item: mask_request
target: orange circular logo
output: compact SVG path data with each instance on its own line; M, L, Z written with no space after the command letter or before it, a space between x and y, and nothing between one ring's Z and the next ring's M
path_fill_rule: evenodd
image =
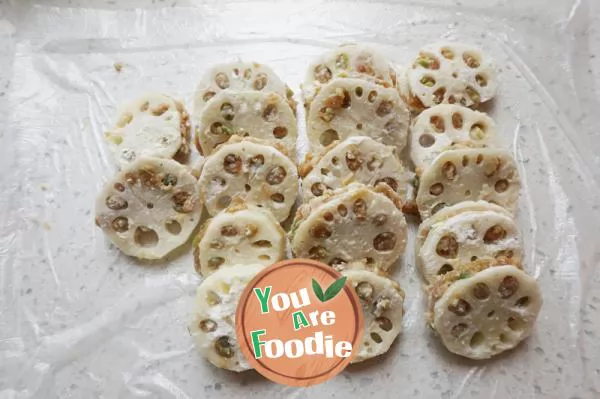
M363 316L359 300L351 286L345 284L346 278L329 266L312 260L302 259L293 259L280 262L264 269L248 284L241 297L236 312L236 333L242 351L250 363L260 374L277 383L294 386L310 386L326 381L341 372L351 361L359 348L363 332Z

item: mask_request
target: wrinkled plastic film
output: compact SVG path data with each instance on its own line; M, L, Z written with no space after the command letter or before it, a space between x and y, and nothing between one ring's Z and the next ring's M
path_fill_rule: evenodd
M592 50L582 33L591 22L589 1L533 1L483 6L477 1L464 1L459 5L441 1L403 2L187 2L156 4L144 10L106 2L70 4L57 0L40 4L20 3L1 7L0 162L3 172L0 181L0 398L104 397L109 398L211 398L244 397L313 398L367 396L378 397L594 397L600 390L597 374L600 367L600 286L598 238L600 232L599 145L591 132L600 128L592 76L586 74ZM93 205L102 186L117 170L104 139L104 131L113 123L118 104L152 90L180 97L190 110L193 89L202 72L214 63L239 59L268 63L297 93L310 59L327 49L344 42L378 43L397 66L406 65L422 44L448 39L477 44L494 57L499 65L500 88L497 99L484 108L495 119L503 146L510 150L518 164L523 186L519 202L518 221L525 247L525 269L540 282L544 303L534 334L515 350L484 362L469 361L449 354L425 325L426 303L412 248L416 227L413 223L406 253L392 274L406 292L403 333L385 356L350 367L329 382L305 389L285 387L269 382L253 371L237 374L214 368L198 354L186 329L200 277L195 273L189 244L162 261L140 262L122 255L94 225ZM301 109L299 151L307 149Z

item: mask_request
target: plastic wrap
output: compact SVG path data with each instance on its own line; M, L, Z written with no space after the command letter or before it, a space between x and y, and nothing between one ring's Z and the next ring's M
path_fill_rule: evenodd
M598 397L600 393L600 257L599 162L597 75L592 27L595 5L593 1L482 1L330 2L307 1L231 2L54 1L17 2L1 5L0 132L0 220L0 398L242 398L415 397L470 398ZM406 292L404 331L387 355L349 368L332 381L305 389L276 385L253 372L238 374L216 369L199 356L186 329L200 277L195 274L189 245L161 262L140 262L122 255L93 223L93 203L104 182L117 170L102 135L113 120L118 103L149 91L160 91L180 97L191 107L191 95L201 72L214 63L238 58L268 63L297 93L309 60L324 50L343 42L377 42L398 65L406 64L421 45L441 39L460 40L480 45L496 59L500 67L500 91L494 103L486 108L497 122L500 138L517 160L523 184L517 216L526 249L525 268L539 280L545 301L534 334L515 350L488 361L469 361L449 354L424 324L425 297L410 248L393 274ZM302 129L301 152L307 146Z

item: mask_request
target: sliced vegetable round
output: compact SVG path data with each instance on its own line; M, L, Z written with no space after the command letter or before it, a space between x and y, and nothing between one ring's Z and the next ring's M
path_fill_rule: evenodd
M405 169L397 156L396 148L379 143L368 137L356 136L333 144L325 149L319 156L309 159L300 167L301 173L305 174L302 183L304 201L321 196L326 192L340 188L353 182L374 186L383 183L387 184L402 200L406 200L408 192L412 182L413 174Z
M436 330L447 349L456 354L473 359L486 359L513 348L530 335L542 304L540 292L535 279L516 267L509 265L487 268L473 275L450 284L441 297L433 303L432 327Z
M511 216L491 211L467 211L437 223L432 227L422 245L418 251L417 264L426 280L430 283L438 276L457 269L462 265L480 259L508 259L515 264L520 264L522 253L522 247L517 226Z
M402 331L402 327L404 294L397 282L371 271L354 269L355 270L346 270L342 273L348 278L348 283L354 288L362 306L364 323L363 341L352 363L357 363L383 354L388 351L392 344Z
M321 198L316 198L299 208L290 233L292 250L296 257L315 259L341 270L350 267L378 269L384 271L388 271L405 250L407 228L404 216L400 209L401 205L394 197L389 197L390 188L378 186L374 189L358 183L354 183Z
M424 111L416 118L411 129L411 137L410 154L416 169L419 174L428 167L438 154L459 145L470 147L493 147L497 142L495 122L486 114L457 105L442 104L435 106Z
M290 155L295 153L297 134L296 119L293 112L282 97L272 92L256 91L243 91L223 90L215 95L210 102L205 105L202 112L194 115L195 120L196 144L199 151L207 155L218 145L230 139L233 135L253 137L282 144L287 150Z
M200 220L202 205L196 180L188 168L172 160L143 157L127 166L104 186L96 201L96 223L118 248L127 255L145 259L159 259L186 242Z
M394 146L400 151L405 148L410 117L408 110L394 87L387 88L362 79L338 78L322 86L308 109L307 124L307 134L313 148L319 150L337 140L343 140L352 136L366 136L384 144Z
M189 152L189 146L190 126L188 114L181 103L164 94L151 93L142 96L123 106L120 111L115 126L105 133L105 138L114 157L121 167L125 167L141 157L173 158L177 153L185 155Z
M305 104L307 108L322 86L337 77L356 77L365 80L369 80L382 86L392 88L396 86L396 72L388 60L377 46L365 44L346 44L328 51L320 55L309 65L305 79L302 87Z
M410 104L413 109L420 110L439 104L459 104L465 106L474 107L493 98L497 90L497 75L495 63L492 58L476 47L460 43L442 42L425 46L420 50L411 67L407 72L408 83L410 90Z
M194 243L194 254L196 270L203 275L207 276L222 267L248 262L267 266L275 263L285 257L286 249L286 237L285 232L271 213L266 209L251 205L247 205L240 201L233 204L206 222Z
M445 207L469 200L484 200L501 206L514 213L520 189L520 184L517 167L509 153L503 150L487 148L479 149L454 149L443 152L436 157L431 164L421 175L416 201L422 218L424 219L429 217Z
M190 333L195 340L196 346L201 353L205 357L216 367L239 372L252 369L242 353L236 337L235 322L236 309L241 295L247 284L264 266L257 264L239 264L221 268L205 278L197 289L195 309L189 328Z
M265 142L259 140L234 136L230 141L219 146L206 160L203 166L199 180L203 198L207 209L210 215L214 216L231 204L234 198L239 198L247 204L259 206L271 211L277 220L281 222L287 218L298 194L298 178L297 169L293 162L284 154L285 150L281 147L281 151Z
M235 91L261 91L267 93L272 92L286 99L291 109L295 112L296 103L293 99L293 92L289 88L277 75L271 68L265 65L254 62L230 62L216 65L209 69L201 78L196 88L194 95L194 116L197 120L202 111L209 101L218 93L223 90L229 89Z

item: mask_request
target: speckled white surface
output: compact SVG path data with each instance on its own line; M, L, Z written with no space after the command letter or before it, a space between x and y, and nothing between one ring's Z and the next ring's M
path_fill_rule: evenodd
M326 398L330 397L493 398L596 398L600 396L600 208L600 103L598 89L600 78L600 2L590 0L481 1L331 2L310 1L250 2L48 0L3 2L0 7L0 221L0 398L265 398ZM501 67L499 97L488 109L497 122L499 135L519 163L525 190L520 199L518 221L526 246L526 269L538 279L545 301L534 335L515 351L486 362L470 362L448 354L425 326L423 312L426 305L410 249L395 275L406 292L404 332L387 356L349 368L332 381L305 390L275 385L252 372L237 375L214 368L197 354L186 328L199 278L195 275L189 247L164 262L139 263L119 253L93 224L92 210L95 196L116 168L101 137L113 118L117 104L147 91L163 91L183 98L189 107L195 81L209 64L239 57L269 63L296 91L311 57L342 41L378 42L398 64L406 63L421 45L441 39L464 40L482 46L494 56ZM113 66L116 61L125 65L119 74Z

